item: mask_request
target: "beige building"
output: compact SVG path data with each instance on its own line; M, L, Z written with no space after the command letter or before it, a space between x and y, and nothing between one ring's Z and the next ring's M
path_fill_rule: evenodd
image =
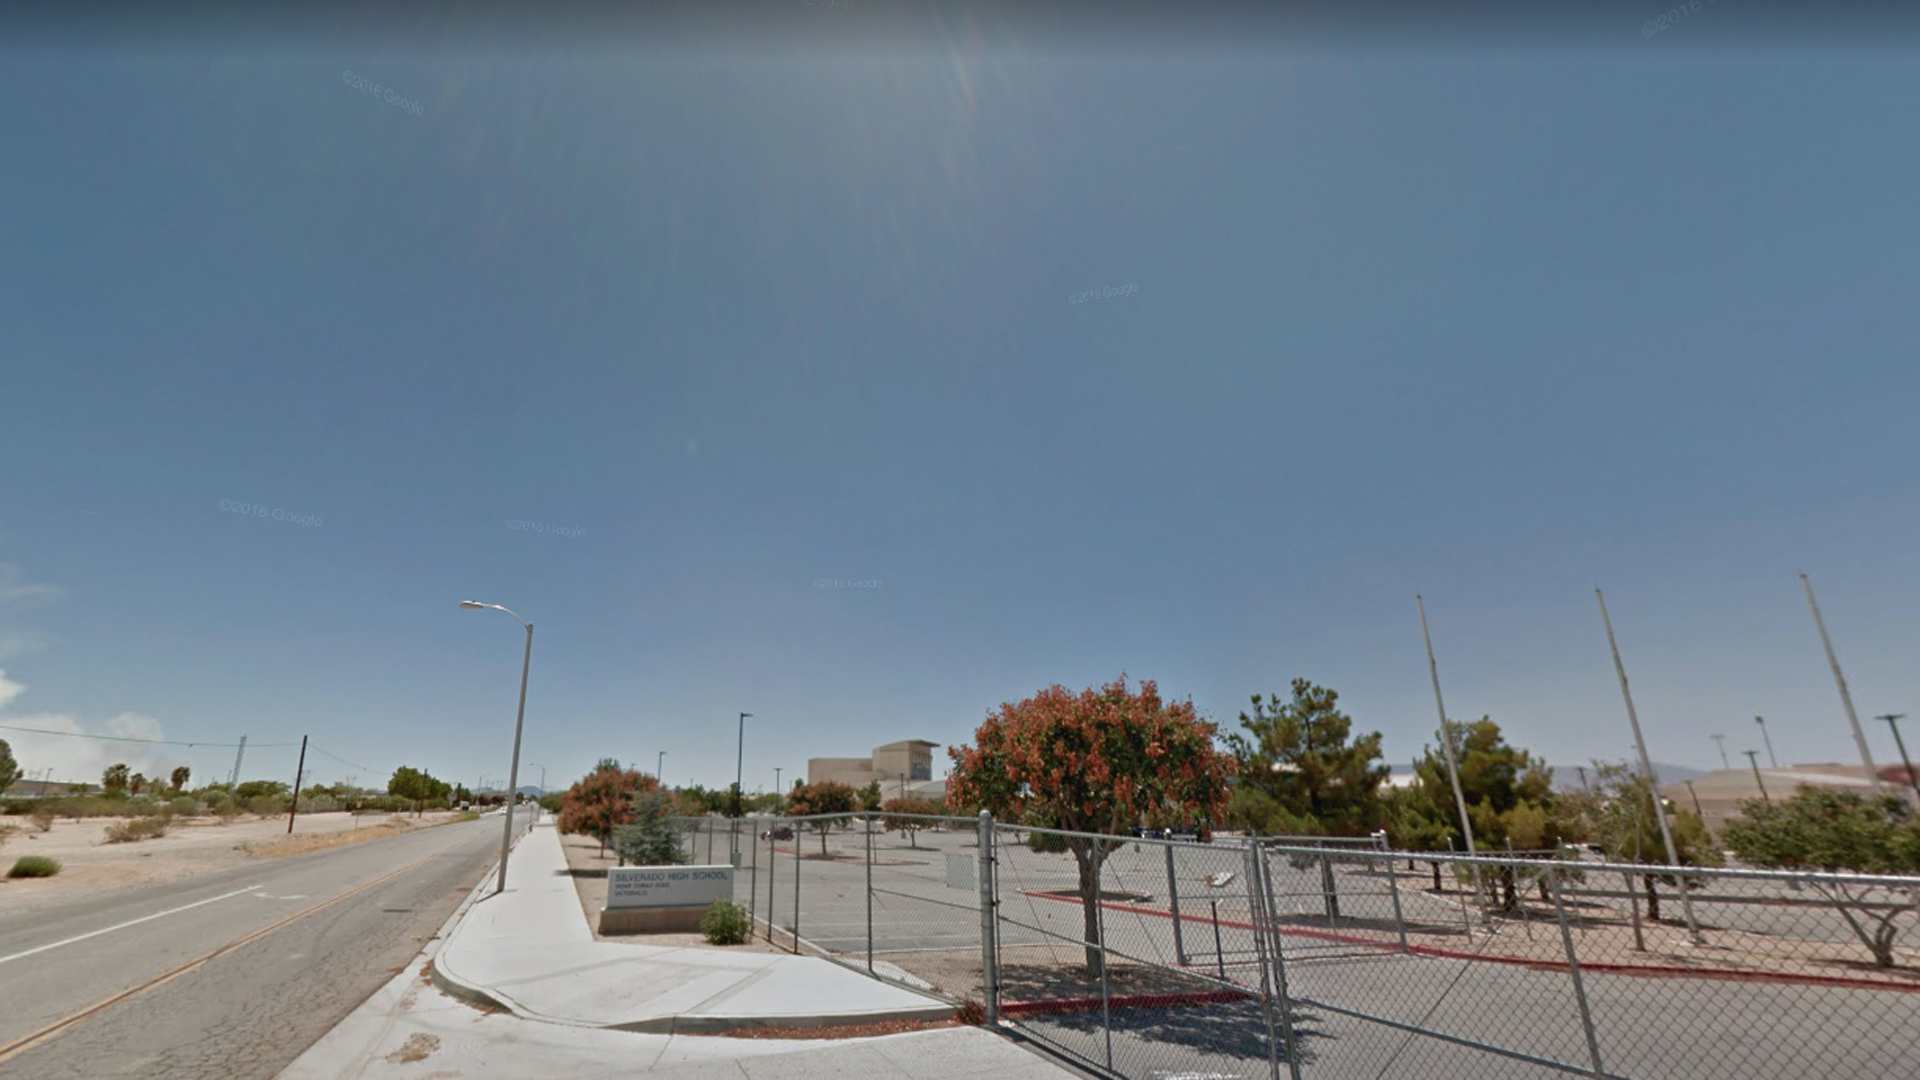
M1708 828L1717 836L1729 820L1739 815L1738 805L1743 800L1761 798L1762 790L1753 769L1718 770L1688 782L1668 783L1661 786L1661 793L1677 807L1698 810ZM1863 766L1838 764L1809 764L1778 768L1760 768L1759 773L1767 796L1775 800L1788 799L1799 786L1806 785L1871 794L1872 785ZM1904 769L1882 770L1884 791L1903 795Z
M875 748L867 758L813 758L808 760L808 783L835 781L860 789L877 780L888 798L896 797L903 787L909 796L938 798L944 796L944 783L933 781L933 752L939 744L923 740L905 740ZM927 794L932 787L939 787L939 796Z

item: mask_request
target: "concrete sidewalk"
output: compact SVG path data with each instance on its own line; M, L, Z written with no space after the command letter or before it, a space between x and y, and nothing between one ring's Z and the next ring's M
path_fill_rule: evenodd
M590 931L553 824L539 824L516 847L505 892L480 898L462 917L432 965L433 980L441 989L467 1000L502 1007L523 1018L573 1026L660 1033L712 1033L745 1027L836 1025L900 1019L942 1020L956 1014L949 1003L883 982L820 958L594 940Z

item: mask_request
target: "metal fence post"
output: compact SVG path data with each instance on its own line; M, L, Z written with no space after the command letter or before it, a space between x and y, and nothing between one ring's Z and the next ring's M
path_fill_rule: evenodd
M794 871L794 900L792 930L793 944L792 948L795 955L799 954L799 933L801 898L801 861L804 845L800 840L797 830L795 834L796 852L796 859Z
M1099 939L1100 988L1107 1071L1111 1074L1113 1067L1108 961L1108 956L1104 923L1103 883L1104 857L1094 862L1095 880L1094 898L1096 921L1096 933ZM1097 838L1091 841L1091 851L1098 852L1105 842Z
M977 824L979 840L979 876L981 919L981 933L985 1024L995 1027L999 1021L999 990L997 944L997 862L993 819L989 811L983 809L979 814Z
M749 897L749 932L757 907L757 845L751 845L751 863ZM738 825L736 820L733 844L733 850L737 853L739 849L738 838Z
M1172 844L1166 844L1164 848L1166 855L1166 866L1170 912L1172 921L1177 963L1182 967L1187 966L1188 960L1185 952L1174 862L1174 850Z
M1285 979L1284 962L1281 956L1277 914L1272 902L1272 889L1266 861L1256 833L1249 836L1248 895L1260 972L1264 1019L1268 1030L1270 1069L1274 1080L1279 1078L1279 1064L1274 1051L1284 1052L1291 1080L1300 1080L1301 1072ZM1276 1047L1274 1037L1274 1013L1278 1010L1281 1043Z
M1323 892L1324 910L1330 926L1334 924L1340 916L1337 893L1330 858L1323 847L1319 862Z
M1384 861L1388 872L1391 897L1400 944L1403 952L1410 952L1401 900L1397 884L1397 872L1392 855L1389 851Z
M770 825L768 830L769 856L769 907L767 921L767 942L772 946L776 911L776 887L777 853L775 846L774 834L777 827Z
M865 833L866 861L865 877L866 889L865 901L866 911L866 946L868 971L871 976L874 970L873 961L873 868L874 856L872 820L862 822Z
M1570 975L1587 1043L1593 1074L1596 1078L1605 1078L1605 1074L1592 1018L1565 909L1556 875L1549 871L1548 878L1549 890L1553 898L1560 927Z

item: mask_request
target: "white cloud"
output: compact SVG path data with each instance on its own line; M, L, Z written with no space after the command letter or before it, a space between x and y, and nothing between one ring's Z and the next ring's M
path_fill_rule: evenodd
M102 773L113 763L126 763L132 771L162 777L182 763L193 769L197 783L226 777L216 764L223 751L75 736L103 736L156 740L166 738L161 721L143 714L125 711L102 722L86 722L71 714L51 713L38 714L5 712L6 707L25 692L26 686L7 678L0 668L0 725L0 738L8 742L25 779L39 779L50 767L52 780L99 784Z

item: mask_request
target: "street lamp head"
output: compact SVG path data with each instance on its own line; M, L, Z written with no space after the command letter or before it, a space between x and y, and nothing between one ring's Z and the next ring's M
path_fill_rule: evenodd
M461 608L474 609L481 609L488 606L476 600L463 600L458 603Z

